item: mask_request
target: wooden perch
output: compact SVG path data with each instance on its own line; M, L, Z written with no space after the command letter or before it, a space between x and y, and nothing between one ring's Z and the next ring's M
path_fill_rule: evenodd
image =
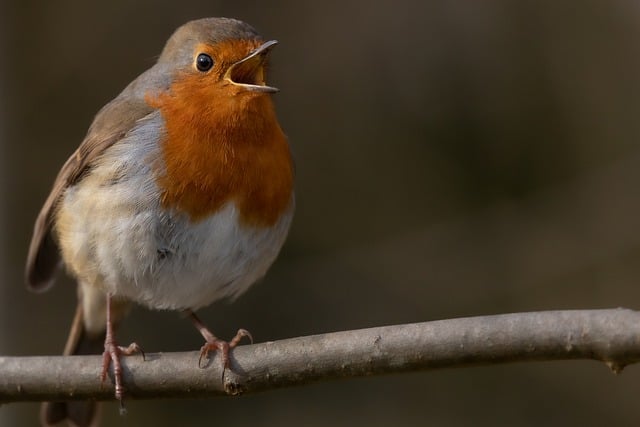
M602 310L552 311L463 318L331 333L238 347L231 353L231 369L223 372L219 358L215 355L203 369L198 367L199 352L147 354L145 362L139 354L123 358L124 380L128 399L174 398L188 398L243 394L309 383L321 380L401 372L515 362L578 359L592 359L604 362L616 373L628 364L640 361L640 312L623 309ZM87 399L110 400L114 397L112 384L108 381L102 387L99 379L101 356L53 356L49 357L0 357L0 402L78 400Z

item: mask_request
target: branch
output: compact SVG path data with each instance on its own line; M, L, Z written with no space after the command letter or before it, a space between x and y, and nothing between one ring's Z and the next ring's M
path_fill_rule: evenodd
M206 367L198 368L198 352L147 354L145 362L140 355L123 358L124 380L128 398L190 398L251 393L287 386L301 385L320 380L398 372L528 361L579 359L603 360L616 374L626 365L640 361L640 312L623 309L605 310L553 311L464 318L331 333L238 347L232 352L230 369L223 374L218 356L213 356ZM52 357L0 357L0 402L54 400L113 399L113 388L109 380L102 388L99 379L101 356L56 356Z

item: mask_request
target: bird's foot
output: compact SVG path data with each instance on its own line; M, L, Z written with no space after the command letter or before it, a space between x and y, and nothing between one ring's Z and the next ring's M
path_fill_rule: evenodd
M140 346L135 343L131 343L128 347L119 346L112 340L108 341L105 341L105 348L103 355L102 371L100 377L102 385L107 377L110 364L113 366L113 377L115 385L115 397L120 403L120 412L125 414L125 410L123 400L125 389L122 382L122 367L120 357L124 355L127 356L137 353L142 355L143 360L145 360L145 355Z
M229 366L229 351L237 346L243 337L248 337L251 343L253 343L253 339L250 333L244 329L239 329L235 336L231 341L227 342L216 337L202 322L192 310L185 311L205 340L205 344L201 348L198 366L201 368L205 367L202 364L203 359L208 359L208 356L211 351L217 351L221 354L221 358L223 366L222 375Z
M140 353L145 361L145 355L140 346L136 343L132 343L126 347L118 346L115 340L114 328L111 319L111 296L107 295L107 314L106 331L103 356L102 369L100 377L102 385L108 376L109 365L113 364L113 377L115 386L115 397L120 403L120 411L122 415L126 412L124 407L123 400L125 389L122 383L122 367L120 357L123 355L131 355L135 353Z
M253 343L253 339L250 333L244 329L239 329L233 339L228 342L215 337L208 329L202 328L200 331L206 341L204 345L201 348L198 364L201 369L203 367L202 362L203 359L208 359L209 352L213 351L217 351L220 353L223 367L223 373L229 366L229 351L237 346L244 337L247 337L251 343Z

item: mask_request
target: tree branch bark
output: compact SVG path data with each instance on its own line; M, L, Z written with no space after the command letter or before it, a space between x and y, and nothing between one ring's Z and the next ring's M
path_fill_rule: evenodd
M141 356L128 356L123 359L124 381L130 399L209 397L250 393L288 386L301 385L320 380L400 372L527 361L589 359L603 361L616 373L629 364L640 361L640 312L623 309L603 310L552 311L463 318L331 333L238 347L231 353L231 369L223 372L218 355L213 356L205 368L198 368L198 352L147 354L144 362ZM51 356L47 357L0 357L0 402L55 400L113 399L112 383L100 384L101 356Z

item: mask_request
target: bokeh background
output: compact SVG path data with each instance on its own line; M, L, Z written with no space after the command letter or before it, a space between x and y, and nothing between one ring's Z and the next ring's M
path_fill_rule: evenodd
M173 30L187 20L207 16L232 16L248 21L266 36L282 42L273 53L271 81L282 90L276 97L280 119L290 138L297 163L298 210L288 242L268 276L234 304L219 303L201 312L205 321L224 338L240 327L248 328L259 341L356 328L475 315L536 310L640 306L640 4L621 0L543 1L472 0L450 1L199 1L159 2L155 1L3 0L0 4L0 222L0 355L52 355L61 352L76 301L72 282L62 279L48 295L32 295L22 286L23 265L34 219L61 164L80 142L95 112L152 63ZM129 402L129 416L119 417L115 404L104 406L106 426L235 425L239 426L414 425L454 426L637 425L639 418L640 367L632 366L616 377L602 363L579 361L494 366L331 382L233 399ZM177 314L136 309L120 330L121 342L138 341L147 352L193 350L202 344L196 330ZM0 407L0 426L35 426L37 404L13 404Z

